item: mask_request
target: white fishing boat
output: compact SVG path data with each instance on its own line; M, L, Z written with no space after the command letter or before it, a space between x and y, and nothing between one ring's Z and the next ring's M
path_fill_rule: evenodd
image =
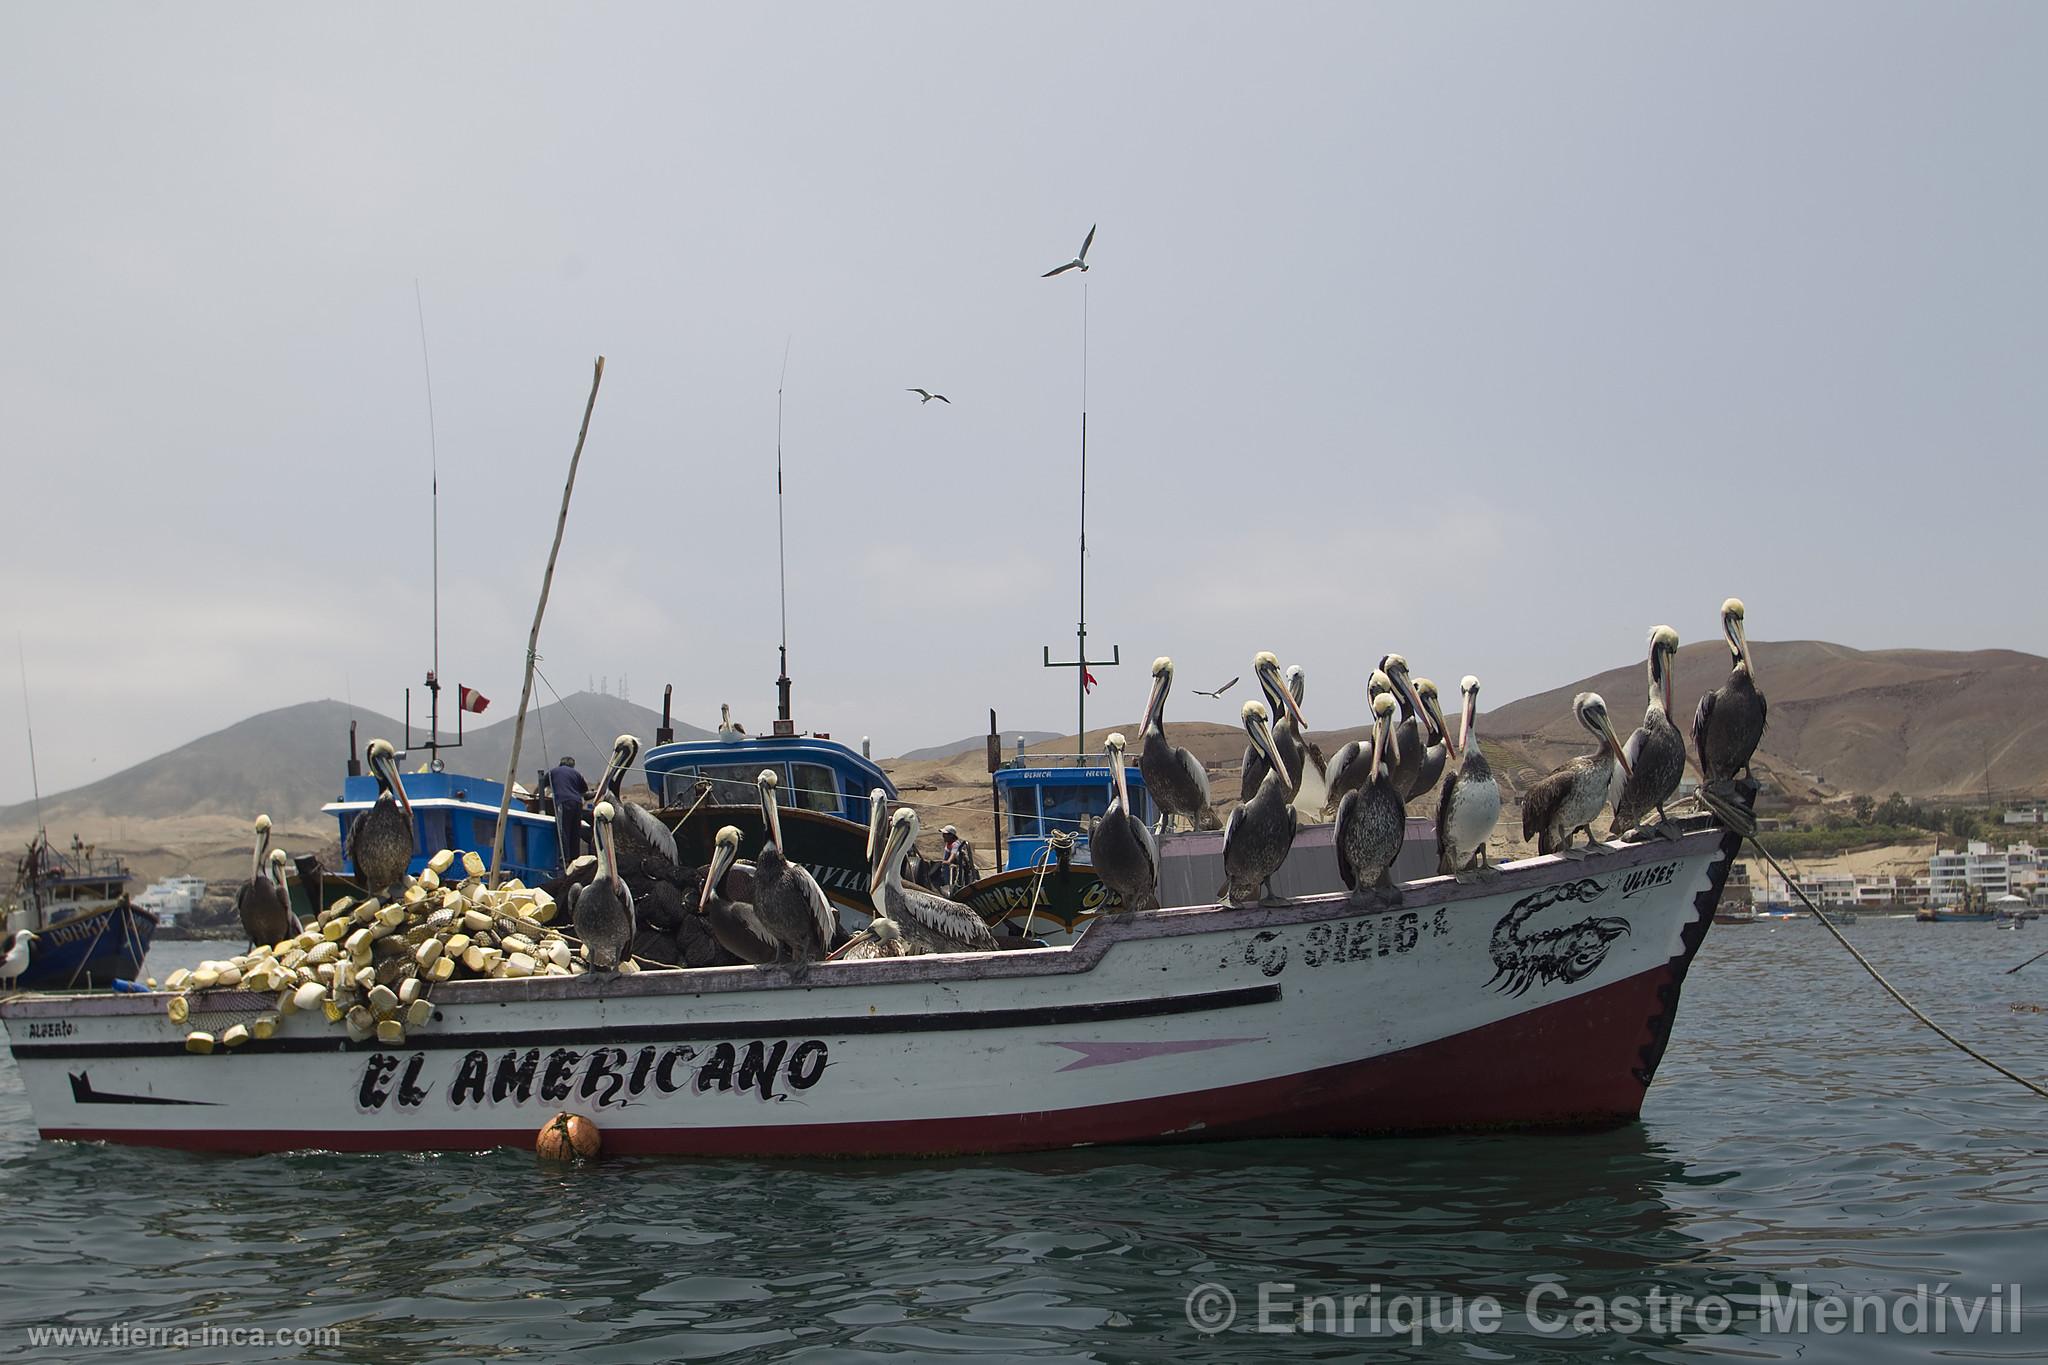
M225 993L194 1000L191 1025L170 1023L164 994L13 998L0 1010L41 1136L239 1152L529 1148L542 1121L564 1109L597 1121L609 1152L763 1156L857 1156L1022 1151L1120 1142L1611 1125L1634 1119L1668 1041L1686 972L1710 923L1738 840L1700 820L1683 836L1503 865L1493 878L1408 882L1398 906L1317 894L1253 908L1197 905L1104 917L1072 945L1018 951L817 964L799 978L784 966L452 982L434 989L434 1019L398 1048L350 1042L318 1014L287 1015L273 1037L200 1056L185 1049L187 1027L221 1028L272 1007L268 996Z

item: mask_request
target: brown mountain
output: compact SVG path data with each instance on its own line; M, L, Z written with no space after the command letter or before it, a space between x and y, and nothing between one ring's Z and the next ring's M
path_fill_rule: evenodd
M1894 790L1916 797L1980 797L1988 783L1999 796L2048 791L2048 659L2014 651L1859 650L1819 641L1752 642L1753 669L1771 708L1757 771L1793 797L1858 791L1881 797ZM1569 713L1572 696L1585 689L1602 693L1623 739L1639 721L1647 690L1646 666L1639 660L1499 708L1482 716L1481 731L1490 749L1505 748L1529 765L1546 768L1590 743ZM1697 698L1726 679L1730 654L1717 639L1680 648L1676 676L1677 723L1688 735Z

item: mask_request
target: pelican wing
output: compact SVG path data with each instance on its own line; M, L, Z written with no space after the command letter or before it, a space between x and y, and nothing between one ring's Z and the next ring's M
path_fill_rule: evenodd
M1634 770L1639 766L1641 754L1647 739L1647 727L1638 727L1625 743L1623 750L1629 770ZM1608 801L1618 812L1621 808L1622 797L1628 779L1621 764L1615 764L1609 787Z
M1356 871L1346 850L1345 830L1356 808L1359 793L1355 790L1343 796L1339 803L1336 818L1336 836L1334 842L1341 877L1347 889L1355 889L1357 882Z
M1204 766L1186 748L1177 748L1175 752L1176 761L1180 763L1187 775L1189 781L1198 789L1202 806L1207 807L1211 800L1211 794L1209 780Z
M993 936L985 922L971 907L918 888L906 886L900 903L892 908L900 917L907 916L932 933L959 944L962 950L993 949L995 945Z
M1568 763L1536 782L1527 789L1523 802L1523 839L1533 839L1549 825L1569 790L1575 770L1573 764Z
M801 889L815 922L820 941L829 946L835 936L837 925L836 914L817 881L807 869L797 863L788 863L788 874L795 885Z
M634 831L647 847L661 855L673 866L678 862L677 848L672 831L659 818L646 808L629 802L623 802L618 805L621 819L632 826Z

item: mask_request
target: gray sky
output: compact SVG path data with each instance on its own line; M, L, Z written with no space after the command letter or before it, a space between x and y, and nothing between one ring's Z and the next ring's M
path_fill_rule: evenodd
M2048 211L2048 9L2018 5L1416 6L55 6L0 9L0 395L9 497L3 626L26 646L44 790L86 781L259 710L328 695L394 714L429 663L428 438L413 279L425 295L443 484L443 676L515 705L525 634L593 356L609 357L541 651L564 693L604 674L705 724L723 699L757 729L773 715L775 387L786 340L790 635L800 723L894 751L982 729L1070 725L1071 673L1039 668L1040 645L1071 658L1082 279L1039 280L1099 221L1090 289L1091 643L1123 646L1091 716L1135 715L1154 654L1175 654L1184 682L1168 717L1234 720L1237 702L1193 699L1267 648L1308 667L1313 724L1360 721L1366 669L1390 648L1447 686L1474 671L1494 705L1636 655L1654 622L1711 637L1722 596L1745 596L1755 638L2041 650ZM17 690L0 730L0 802L29 795ZM920 408L908 384L952 396Z

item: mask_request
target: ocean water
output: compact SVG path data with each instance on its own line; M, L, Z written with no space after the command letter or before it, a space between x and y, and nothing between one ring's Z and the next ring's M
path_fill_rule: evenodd
M563 1171L524 1155L219 1157L37 1141L11 1060L0 1065L0 1357L39 1358L418 1360L858 1360L1217 1361L1284 1358L1430 1360L2041 1360L2048 1350L2048 1103L1969 1061L1903 1015L1816 923L1715 927L1689 980L1673 1042L1638 1125L1602 1134L1189 1145L921 1163L775 1163L624 1159ZM1945 1024L2026 1075L2048 1072L2048 959L2013 976L2004 970L2048 945L2048 922L2022 929L1867 920L1849 933L1895 982ZM224 951L215 945L162 944L151 965L157 973ZM52 1343L51 1329L99 1329L102 1345Z

